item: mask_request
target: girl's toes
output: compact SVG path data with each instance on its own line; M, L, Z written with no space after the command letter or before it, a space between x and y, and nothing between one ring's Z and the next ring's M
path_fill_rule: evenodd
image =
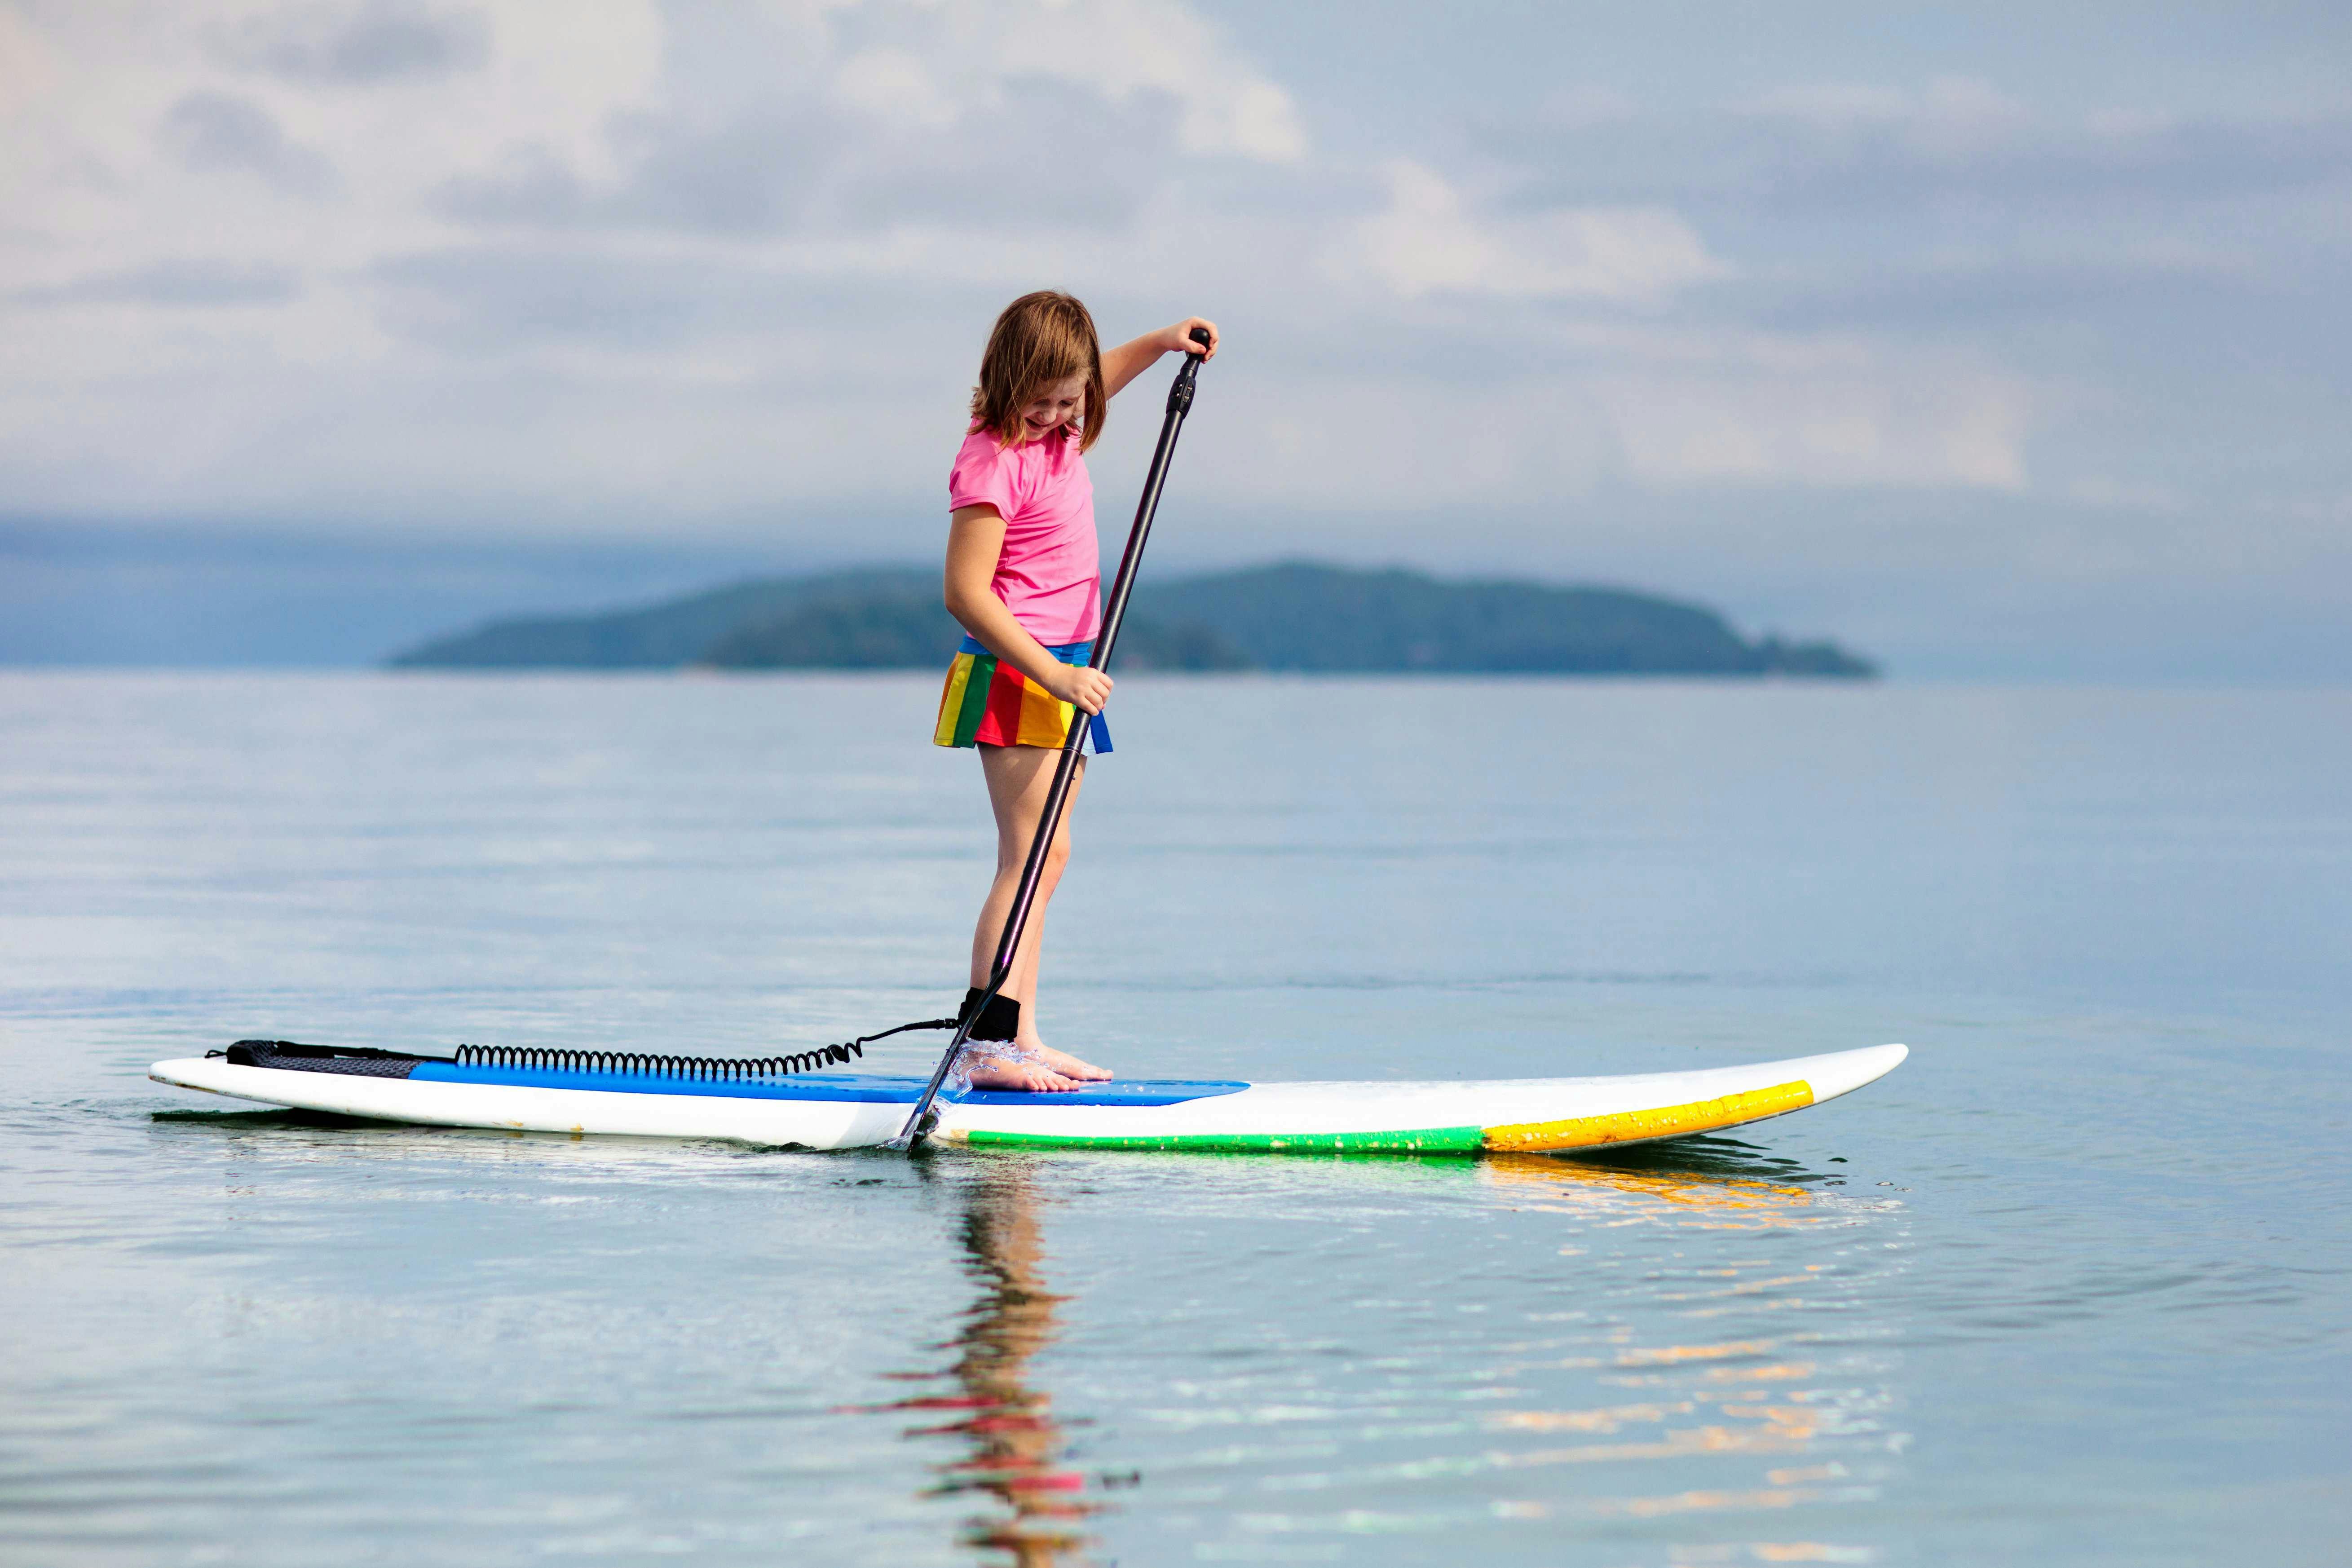
M1108 1080L1113 1077L1112 1072L1060 1051L1040 1046L1032 1048L1033 1054L1050 1067L1053 1070L1068 1079L1089 1082Z

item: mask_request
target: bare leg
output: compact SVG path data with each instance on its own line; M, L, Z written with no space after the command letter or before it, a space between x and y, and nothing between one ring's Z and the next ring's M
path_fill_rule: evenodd
M979 746L998 831L997 873L974 930L970 984L984 987L1061 753L1055 748ZM1002 994L1022 1005L1018 1046L1028 1060L974 1061L972 1080L982 1087L1070 1090L1085 1080L1109 1079L1108 1071L1045 1046L1034 1024L1034 998L1045 915L1069 855L1069 815L1067 807L1043 868L1038 889ZM1074 805L1084 779L1083 758L1072 784L1070 802Z

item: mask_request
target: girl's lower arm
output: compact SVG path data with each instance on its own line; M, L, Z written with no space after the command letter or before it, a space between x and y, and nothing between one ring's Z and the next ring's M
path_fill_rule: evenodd
M1061 668L1060 662L1020 624L1006 606L992 592L983 589L977 595L950 592L946 605L956 620L989 651L1039 685L1049 687L1055 671Z

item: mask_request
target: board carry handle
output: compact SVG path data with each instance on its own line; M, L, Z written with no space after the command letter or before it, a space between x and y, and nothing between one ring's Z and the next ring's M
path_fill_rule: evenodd
M1037 892L1046 856L1063 816L1088 726L1086 714L1074 708L1062 752L992 963L988 984L967 1001L950 1041L891 1147L912 1152L929 1134L938 1121L932 1105L975 1028L1006 983ZM1192 405L1196 378L1206 354L1186 353L1169 392L1161 428L1129 533L1086 668L1106 670L1116 644L1181 429ZM1188 337L1205 351L1212 342L1207 328L1193 328Z

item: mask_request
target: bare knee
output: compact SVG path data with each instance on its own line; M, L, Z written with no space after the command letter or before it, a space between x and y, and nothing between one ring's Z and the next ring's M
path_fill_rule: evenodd
M1000 841L997 866L998 877L1017 876L1025 867L1030 845L1025 841ZM1070 836L1065 831L1058 835L1048 849L1041 872L1048 880L1057 879L1069 859L1071 849Z

